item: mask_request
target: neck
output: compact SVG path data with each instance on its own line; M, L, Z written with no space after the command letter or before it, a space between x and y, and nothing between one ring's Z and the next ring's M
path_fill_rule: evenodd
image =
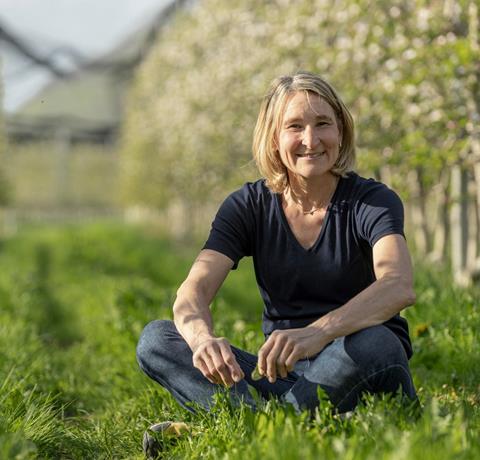
M339 177L327 172L324 176L307 179L293 175L289 177L289 186L284 195L287 203L294 204L300 207L302 211L307 212L313 209L322 209L327 207L335 191Z

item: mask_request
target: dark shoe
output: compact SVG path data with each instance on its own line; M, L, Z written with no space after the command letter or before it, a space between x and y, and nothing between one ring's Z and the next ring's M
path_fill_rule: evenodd
M143 452L147 458L156 458L168 444L181 436L185 433L190 432L188 425L182 422L177 422L167 421L152 425L145 432L143 438Z

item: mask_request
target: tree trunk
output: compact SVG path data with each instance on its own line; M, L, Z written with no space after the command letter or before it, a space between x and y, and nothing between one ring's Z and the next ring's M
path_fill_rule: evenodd
M412 192L411 206L412 218L412 222L414 230L414 235L415 247L419 254L424 256L428 254L431 244L429 231L427 223L425 195L421 181L421 170L418 168L413 170L408 174L407 179L410 185L410 189Z
M477 245L480 240L480 162L476 162L473 166L473 174L476 196L475 194L476 213L475 211L476 221L477 226L476 231ZM480 258L478 252L478 245L477 247L476 258L471 268L472 274L474 278L478 279L480 272Z
M477 213L477 209L475 183L472 177L467 177L468 191L467 201L468 223L467 221L468 229L467 250L466 261L466 267L469 272L471 272L476 262L478 249L477 238L477 230L478 226Z
M452 204L450 212L451 232L451 254L453 277L455 282L460 285L468 285L470 281L467 271L467 253L468 231L468 215L467 192L467 174L463 166L457 165L453 165L451 175L451 192Z
M429 261L436 263L446 261L448 254L447 250L448 246L449 230L449 193L448 189L450 180L450 170L445 167L440 174L440 179L437 188L437 196L435 221L434 219L435 225L433 228L433 249L429 257Z

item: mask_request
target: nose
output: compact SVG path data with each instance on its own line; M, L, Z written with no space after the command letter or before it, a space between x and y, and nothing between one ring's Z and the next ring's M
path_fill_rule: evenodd
M309 125L307 125L304 130L303 133L302 145L304 145L307 149L308 150L315 150L319 143L319 137L317 132L316 134L316 130Z

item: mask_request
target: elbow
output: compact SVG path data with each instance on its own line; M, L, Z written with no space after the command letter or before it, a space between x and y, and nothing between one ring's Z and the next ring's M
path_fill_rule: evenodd
M181 316L186 312L191 311L193 305L203 305L205 302L205 291L201 283L186 279L177 290L175 300L172 308L174 317L174 319L176 315Z
M173 317L172 319L176 326L178 326L179 316L179 309L176 303L174 303L172 310Z
M175 302L172 308L173 318L174 322L175 320L175 319L178 314L179 308L176 302Z
M411 280L401 276L388 277L388 284L390 285L390 289L395 289L397 301L402 305L402 309L415 304L416 300L416 294L412 284Z
M172 308L172 312L173 320L174 324L179 328L183 322L185 317L188 313L188 304L182 296L177 294L177 296Z
M404 283L403 286L402 291L402 295L404 306L405 307L407 307L415 304L416 300L416 294L414 289L411 283Z
M175 319L175 314L181 309L182 303L183 305L182 299L184 296L185 286L185 282L177 289L176 293L175 300L172 308L174 317Z
M416 302L416 294L412 287L408 292L407 290L406 298L405 303L406 301L406 307L414 305Z

